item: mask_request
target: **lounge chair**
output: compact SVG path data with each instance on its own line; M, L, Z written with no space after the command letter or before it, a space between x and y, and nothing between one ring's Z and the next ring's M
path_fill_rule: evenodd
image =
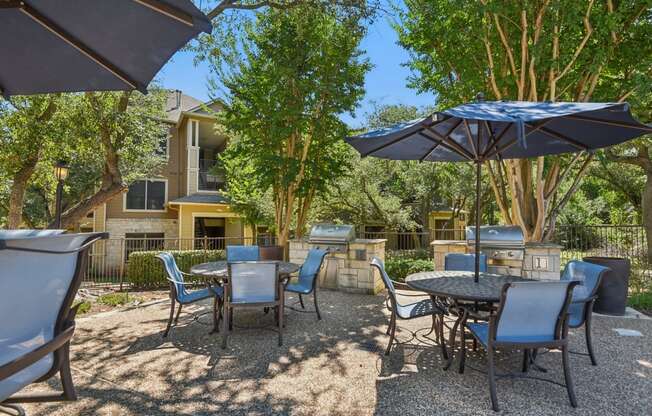
M516 377L518 374L496 374L494 359L496 349L502 348L524 350L523 372L527 372L527 366L530 360L530 352L540 348L560 349L565 379L565 384L572 407L578 407L573 387L569 365L568 336L568 320L567 313L572 297L572 290L578 282L517 282L505 284L502 289L500 305L496 314L491 316L487 322L466 323L466 316L462 317L460 364L460 372L464 371L466 348L465 326L473 336L487 350L488 378L492 407L495 412L499 410L496 389L496 377Z
M379 271L387 292L387 297L386 301L388 309L392 312L387 332L390 337L388 345L385 351L385 355L389 355L392 347L395 335L397 319L408 320L426 316L432 316L432 327L431 332L437 331L437 338L441 346L443 359L449 358L447 352L444 340L443 327L443 316L445 312L442 308L431 299L426 299L416 302L404 305L398 302L396 288L408 291L414 291L406 285L392 280L391 280L385 270L383 261L374 256L370 264ZM416 296L421 297L425 294L409 294L401 293L401 296Z
M466 271L471 272L475 271L475 254L449 253L445 257L445 263L444 267L446 271ZM481 252L480 257L480 272L487 272L487 256Z
M326 250L318 249L310 249L306 259L299 270L298 281L288 283L285 288L286 291L296 293L298 294L301 307L305 310L305 307L302 296L312 293L316 312L318 320L321 320L320 312L318 307L317 296L317 278L327 252Z
M183 306L213 297L213 332L219 331L219 314L221 302L223 295L223 288L220 286L208 284L206 288L190 291L185 287L190 284L184 280L184 276L190 275L181 271L178 267L172 254L168 252L161 252L156 257L162 261L166 274L166 278L169 282L170 290L170 299L171 303L169 319L163 337L167 337L174 319L174 323L176 326ZM175 303L180 304L175 317L174 317Z
M596 294L603 277L610 269L606 267L587 262L574 260L567 264L561 277L562 281L577 281L578 283L574 290L571 304L569 308L569 328L576 328L585 325L585 336L588 352L592 365L597 366L597 361L593 350L591 332L591 325L593 306L597 296Z
M78 289L87 270L88 253L92 244L99 240L109 238L107 233L62 234L61 230L13 230L0 232L0 314L2 321L0 328L0 408L7 407L19 411L12 403L59 401L76 400L76 395L70 368L69 347L75 328L75 316L79 304L72 306ZM62 393L46 394L14 395L30 383L45 381L52 377L59 372L63 389Z
M247 246L238 246L232 245L226 247L227 262L250 261L256 261L260 260L259 248L257 245Z

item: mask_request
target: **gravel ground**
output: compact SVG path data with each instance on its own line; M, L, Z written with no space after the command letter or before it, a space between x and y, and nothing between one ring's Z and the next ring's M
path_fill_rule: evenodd
M268 329L235 329L226 350L220 349L220 334L209 334L210 314L195 318L186 312L166 340L161 338L170 306L165 303L114 313L79 319L72 352L73 375L79 398L76 402L24 406L28 415L257 415L280 414L307 415L429 415L438 414L491 415L486 375L467 367L465 375L453 370L443 371L439 349L423 336L429 327L429 317L401 323L398 338L401 343L385 358L387 313L381 296L361 296L321 290L322 322L313 315L287 310L284 346L278 347L275 333L270 328L274 318L256 310L239 312L235 318L236 326L268 326ZM580 408L571 408L564 388L540 381L506 379L498 382L498 397L504 414L525 415L649 415L652 405L652 321L597 317L593 336L600 366L592 367L587 356L571 355L571 364ZM560 353L550 352L541 356L537 362L550 370L547 374L532 373L563 382ZM501 369L519 369L520 356L503 354L499 365ZM479 352L468 357L467 365L481 370L485 367L484 355ZM644 337L620 337L612 328L634 329L643 333ZM572 332L572 350L584 350L583 332ZM209 304L187 308L196 315L210 310ZM49 387L43 383L27 389L33 391ZM50 387L58 387L58 380L50 383Z

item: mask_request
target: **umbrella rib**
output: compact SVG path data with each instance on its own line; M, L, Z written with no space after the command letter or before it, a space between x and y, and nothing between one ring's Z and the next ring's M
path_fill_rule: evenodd
M391 141L371 150L362 154L361 152L361 156L364 157L371 155L371 154L384 149L408 137L413 134L415 134L415 132L408 132ZM446 120L442 120L434 123L431 125L436 125ZM424 128L427 126L423 126Z
M620 127L635 129L652 132L652 127L643 125L636 125L628 123L621 122L615 121L603 120L585 116L577 115L566 115L561 118L568 118L583 121Z
M37 23L55 35L93 61L105 69L131 87L137 89L146 94L146 87L135 81L113 64L67 32L58 25L29 5L21 1L20 8L21 11Z
M472 157L460 151L449 144L440 139L436 137L432 137L422 132L418 132L419 135L442 146L447 149L471 161L473 161Z
M542 126L537 129L543 133L551 137L564 141L581 150L589 150L588 146L578 141L571 139L566 136L559 133L548 128ZM530 127L530 124L526 123L527 126Z
M436 142L435 144L429 151L426 155L419 159L420 162L422 162L430 156L436 149L441 143L442 142ZM462 122L462 120L460 120L446 133L445 137L447 137L455 131L459 126Z
M447 137L442 136L442 135L430 127L425 128L430 132L436 136L440 140L446 144L448 144L448 147L455 149L454 151L459 154L470 160L474 160L473 155L469 153L469 152L456 142ZM424 134L425 138L426 137L433 139L428 136Z
M159 0L132 0L159 13L167 16L191 27L195 26L194 25L194 21L192 15L181 10L168 4L164 3Z
M513 123L509 122L511 123L507 123L503 130L502 130L498 136L492 135L492 140L489 144L485 150L482 155L483 158L487 158L489 153L490 152L492 148L498 148L497 145L510 128L512 127Z
M475 158L479 157L478 156L478 148L477 150L474 141L473 143L472 133L471 133L469 124L467 119L463 119L467 138L472 148ZM478 129L478 135L480 134ZM479 129L479 125L478 123L478 127Z
M500 154L498 153L502 152L511 147L518 142L518 138L515 138L510 141L501 147L497 147L491 152L485 155L483 155L483 159L489 159L495 155Z

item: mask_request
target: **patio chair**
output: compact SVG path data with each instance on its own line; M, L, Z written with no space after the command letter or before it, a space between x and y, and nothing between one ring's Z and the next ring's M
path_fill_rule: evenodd
M161 252L156 256L163 264L166 275L166 279L169 281L170 291L169 295L171 303L170 308L170 313L166 328L163 337L167 337L172 325L173 319L176 326L183 306L196 302L213 297L213 332L218 332L219 328L219 312L221 309L221 301L223 297L223 288L220 286L208 284L206 288L189 291L186 287L190 284L184 280L184 276L190 276L190 274L182 272L178 267L172 254L168 252ZM174 316L175 308L175 303L179 304L176 316Z
M14 403L76 400L76 395L70 368L69 347L75 328L75 317L79 303L72 307L74 300L88 267L88 253L92 244L99 240L109 238L107 233L62 234L62 230L12 230L0 232L0 314L2 321L0 328L0 408L22 411ZM61 377L62 393L19 395L15 394L31 383L46 381L58 373Z
M575 281L579 282L574 290L571 304L569 307L569 328L576 328L585 325L585 337L589 357L593 366L597 364L592 344L591 325L593 306L597 296L596 294L603 277L610 269L606 267L587 262L574 260L567 264L561 277L562 281Z
M402 283L394 281L389 277L385 270L383 261L374 256L370 264L379 271L387 292L386 304L391 313L389 325L386 333L391 336L387 347L385 351L385 355L389 355L395 338L396 324L397 319L408 320L426 316L432 316L432 325L431 332L437 331L437 338L441 346L443 359L449 358L447 352L444 340L443 327L443 317L446 312L437 304L431 299L426 299L408 304L404 305L399 303L397 299L397 292L396 288L408 291L414 291L406 285ZM416 296L421 297L425 294L409 294L401 293L401 296Z
M488 322L466 323L466 317L462 318L463 329L461 335L460 372L464 371L466 350L465 333L465 326L474 337L487 351L488 377L492 407L495 412L499 410L496 389L496 377L519 377L517 374L495 374L495 350L499 348L519 349L524 351L524 372L526 368L526 363L529 359L529 351L543 348L560 349L567 393L572 407L578 407L573 387L569 365L568 336L568 318L567 313L572 296L572 292L577 282L549 282L518 282L508 283L503 286L501 294L501 301L496 315L491 316ZM554 382L550 380L536 378L540 380ZM520 377L531 378L523 374Z
M285 290L291 292L298 294L301 307L305 309L302 295L313 294L314 305L318 320L321 320L320 312L318 307L317 296L317 278L325 257L328 252L325 250L313 248L309 250L306 260L302 265L299 271L298 280L295 282L291 282L286 285Z
M471 272L475 271L475 254L452 253L448 253L445 257L445 263L444 267L446 271L467 271ZM480 257L480 272L487 272L487 256L481 252Z
M282 346L284 291L279 278L278 263L274 261L259 261L255 262L233 262L228 264L228 279L225 283L224 301L223 305L224 315L222 341L222 348L226 348L229 333L232 328L233 310L237 308L254 307L274 308L276 313L276 323L278 327L278 345Z
M227 262L255 261L260 260L259 249L258 245L246 246L237 246L231 245L226 247Z

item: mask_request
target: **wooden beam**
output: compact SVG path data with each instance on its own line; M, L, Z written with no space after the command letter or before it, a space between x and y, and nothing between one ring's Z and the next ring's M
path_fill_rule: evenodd
M497 146L500 141L507 132L513 125L511 122L506 124L504 128L497 136L492 134L491 139L487 147L483 152L482 157L483 159L487 157L487 155L491 150L493 148Z
M652 132L652 126L640 125L636 125L622 122L606 120L598 119L590 117L578 115L567 115L560 118L564 118L583 121L600 124L626 128L642 130L643 131Z
M77 39L51 20L23 1L20 6L19 10L29 17L37 23L77 50L91 60L105 69L130 87L138 90L143 93L147 93L146 86L136 81L102 56Z
M21 6L22 1L18 0L0 0L0 9L11 8L20 8Z
M432 137L424 133L424 131L422 131L417 134L431 141L438 143L443 147L451 151L456 154L457 154L470 161L474 161L472 156L469 155L459 151L459 150L451 146L447 143L440 139L436 137Z
M448 137L443 136L432 128L427 128L426 130L434 135L440 140L452 147L456 149L456 153L463 155L470 160L475 160L473 155L466 149L458 143Z
M195 26L193 16L188 13L169 4L161 2L160 0L133 0L133 1L159 13L178 21L191 27Z
M495 155L499 155L498 159L503 159L502 155L500 155L500 153L511 147L515 144L518 143L518 138L514 138L501 147L496 147L495 150L485 155L483 155L483 160L487 160L491 158Z
M470 126L467 119L463 119L465 128L466 136L472 148L473 152L475 158L478 158L479 154L478 153L478 149L476 149L476 146L473 140L473 137L470 128ZM479 122L478 124L478 137L479 135Z

